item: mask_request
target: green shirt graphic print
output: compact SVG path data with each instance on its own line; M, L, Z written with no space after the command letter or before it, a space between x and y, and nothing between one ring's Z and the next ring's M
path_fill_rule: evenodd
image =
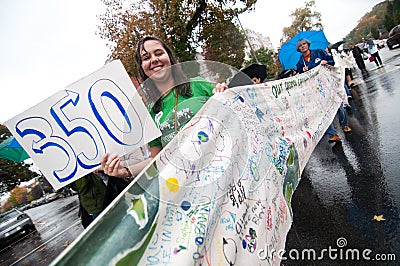
M212 91L216 86L200 77L190 79L190 88L193 96L187 98L180 95L178 95L178 100L176 120L178 131L198 112L207 100L213 95ZM162 110L155 115L150 108L150 113L157 126L162 133L161 137L149 142L149 146L159 146L164 147L172 140L175 135L175 124L174 107L176 99L175 90L171 90L162 100Z

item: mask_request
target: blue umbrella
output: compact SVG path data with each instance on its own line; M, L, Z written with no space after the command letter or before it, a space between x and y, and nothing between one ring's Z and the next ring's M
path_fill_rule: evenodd
M278 58L282 66L286 69L291 69L296 68L296 65L301 55L301 53L297 51L296 46L297 42L301 39L304 38L310 41L310 50L314 50L319 49L325 50L329 43L322 29L317 31L303 31L299 33L284 44L282 46L279 53Z

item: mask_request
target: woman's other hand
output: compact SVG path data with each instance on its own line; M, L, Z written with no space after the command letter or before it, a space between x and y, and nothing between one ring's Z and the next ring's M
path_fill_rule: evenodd
M129 177L130 175L129 171L124 167L120 165L120 161L119 157L115 154L111 156L107 154L105 154L102 158L101 164L103 170L105 174L116 177L123 178Z
M215 88L214 88L212 92L213 92L213 94L217 93L218 92L222 92L226 90L228 88L226 84L224 83L226 82L221 82L223 83L217 83Z

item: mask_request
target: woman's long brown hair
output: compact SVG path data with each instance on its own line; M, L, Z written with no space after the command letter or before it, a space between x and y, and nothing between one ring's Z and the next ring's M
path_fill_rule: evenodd
M152 36L146 36L138 42L135 55L135 59L138 65L139 69L139 73L143 81L146 81L149 77L145 73L142 67L142 62L141 51L145 51L144 46L145 41L153 40L159 42L166 51L168 55L171 65L176 65L178 63L172 51L166 43L160 39L156 37ZM190 88L190 83L182 69L179 67L172 67L172 74L175 82L188 81L181 84L178 84L175 88L175 92L184 97L189 97L193 95ZM162 110L162 100L161 95L153 81L150 78L146 83L144 90L147 96L154 96L151 97L154 104L152 107L152 111L156 114ZM157 99L155 103L153 99Z

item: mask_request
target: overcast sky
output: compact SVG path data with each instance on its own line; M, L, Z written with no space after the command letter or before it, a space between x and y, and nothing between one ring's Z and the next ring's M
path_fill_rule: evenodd
M109 52L105 43L96 33L99 22L96 16L103 12L104 7L100 0L0 0L0 34L1 38L0 47L1 54L0 67L0 86L1 90L0 117L0 124L35 105L59 90L102 67ZM340 40L352 30L357 24L358 20L376 4L383 0L316 0L316 10L322 14L322 21L328 40L332 43ZM243 25L270 37L273 44L276 48L282 35L282 29L291 25L290 13L296 8L304 6L304 0L280 0L276 1L258 0L255 13L241 15L240 19Z
M325 0L315 0L315 10L321 13L321 18L325 35L330 43L334 43L343 39L358 23L359 19L366 13L372 10L375 5L384 0L337 0L333 1ZM291 25L292 21L290 15L296 8L304 7L305 0L279 0L271 2L264 0L258 0L256 6L256 11L251 13L242 14L239 18L243 26L261 33L266 36L269 36L275 49L279 46L279 42L282 35L282 29Z

